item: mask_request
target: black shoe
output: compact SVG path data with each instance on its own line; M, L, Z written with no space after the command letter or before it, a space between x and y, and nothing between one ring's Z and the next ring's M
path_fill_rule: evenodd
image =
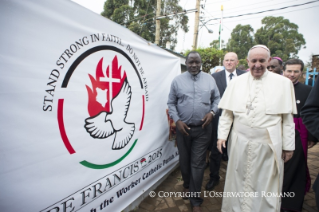
M211 180L210 178L210 180L206 185L205 189L208 190L213 190L215 186L219 184L219 180Z
M186 200L189 199L189 188L185 189L187 188L183 188L182 194L182 198Z
M222 154L222 158L224 161L228 161L228 155L225 153Z

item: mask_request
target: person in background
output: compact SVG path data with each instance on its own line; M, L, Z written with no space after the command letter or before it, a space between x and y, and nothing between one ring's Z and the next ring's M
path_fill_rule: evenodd
M302 77L300 77L299 82L304 83L302 84L306 84L307 78L306 73L308 72L304 71L302 75ZM313 75L311 74L309 74L308 79L308 84L306 85L312 86L313 84L313 80L314 82L313 77ZM309 70L309 72L312 72L313 71L311 67Z
M311 74L309 74L308 83L308 85L312 86L314 79L313 80L313 75ZM312 68L310 71L312 72Z
M272 57L270 63L269 61L269 65L267 67L268 70L274 73L276 73L282 75L283 71L282 72L283 68L283 62L281 58L279 57Z
M224 149L223 154L220 154L217 148L217 136L218 138L217 131L219 118L221 114L221 111L219 111L213 120L212 129L212 136L210 148L211 153L210 156L210 161L209 165L210 169L210 179L205 188L207 190L212 190L219 182L220 176L219 178L219 173L221 158L226 161L228 160L227 149ZM238 64L238 59L237 54L233 52L228 52L224 57L223 64L226 70L217 73L211 74L215 80L219 90L220 96L222 97L225 90L230 81L235 78L242 74L246 73L246 72L235 68Z
M306 127L312 135L314 135L318 140L319 138L319 84L318 79L317 79L314 86L311 91L304 105L301 110L301 117ZM315 192L315 196L317 207L318 209L319 207L319 173L313 185L313 189Z
M218 105L220 98L218 89L215 80L208 74L200 70L202 63L201 58L199 53L195 51L191 51L186 57L186 61L187 71L176 77L172 82L167 104L168 104L169 114L176 124L177 144L179 155L180 168L184 182L183 186L184 188L183 193L184 199L188 195L194 212L200 212L201 210L200 206L204 200L200 196L200 195L204 172L206 165L205 161L206 151L210 143L212 128L211 122L214 116L218 111L217 105Z
M315 137L308 132L300 116L300 110L304 105L309 94L311 90L311 87L303 84L298 81L302 74L302 71L304 67L304 63L299 59L291 59L286 61L284 67L283 75L289 79L294 85L296 104L298 113L294 115L295 129L295 150L293 156L284 166L284 171L283 188L282 190L283 194L290 192L294 193L294 197L287 197L283 196L282 200L281 209L283 212L298 211L302 211L305 193L309 191L311 183L310 178L309 172L307 164L307 149L312 147L317 140Z

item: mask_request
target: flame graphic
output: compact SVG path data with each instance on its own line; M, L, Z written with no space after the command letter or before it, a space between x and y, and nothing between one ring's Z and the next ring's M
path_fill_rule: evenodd
M96 74L95 78L89 74L90 79L92 84L92 90L87 84L86 86L88 93L88 112L91 118L92 117L97 115L101 112L110 112L110 108L111 100L117 96L120 91L123 84L127 76L125 71L121 72L122 70L122 66L118 67L118 62L117 55L113 57L111 70L108 64L105 75L103 72L102 66L103 60L103 56L99 61L96 68ZM97 94L97 88L103 90L107 89L105 98L107 100L104 106L100 105L102 104L96 100ZM110 90L112 90L112 94L110 96Z

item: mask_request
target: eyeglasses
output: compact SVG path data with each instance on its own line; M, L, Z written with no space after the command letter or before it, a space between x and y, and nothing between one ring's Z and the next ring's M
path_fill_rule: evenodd
M267 66L267 69L271 69L269 68L275 69L277 67L275 66L271 65L273 66Z

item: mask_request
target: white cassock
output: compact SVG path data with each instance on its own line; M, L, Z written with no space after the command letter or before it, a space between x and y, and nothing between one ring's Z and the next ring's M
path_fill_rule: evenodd
M280 194L282 188L283 174L283 169L282 150L294 150L295 129L293 119L293 113L296 113L296 108L294 90L292 82L288 79L280 75L266 71L260 79L254 79L250 72L242 75L231 81L226 90L220 102L218 107L224 110L219 120L218 135L218 139L222 139L226 140L232 124L233 126L228 145L229 157L224 192L234 192L238 197L223 197L222 211L229 212L235 212L280 211L280 197L275 196ZM248 109L251 105L253 109Z

